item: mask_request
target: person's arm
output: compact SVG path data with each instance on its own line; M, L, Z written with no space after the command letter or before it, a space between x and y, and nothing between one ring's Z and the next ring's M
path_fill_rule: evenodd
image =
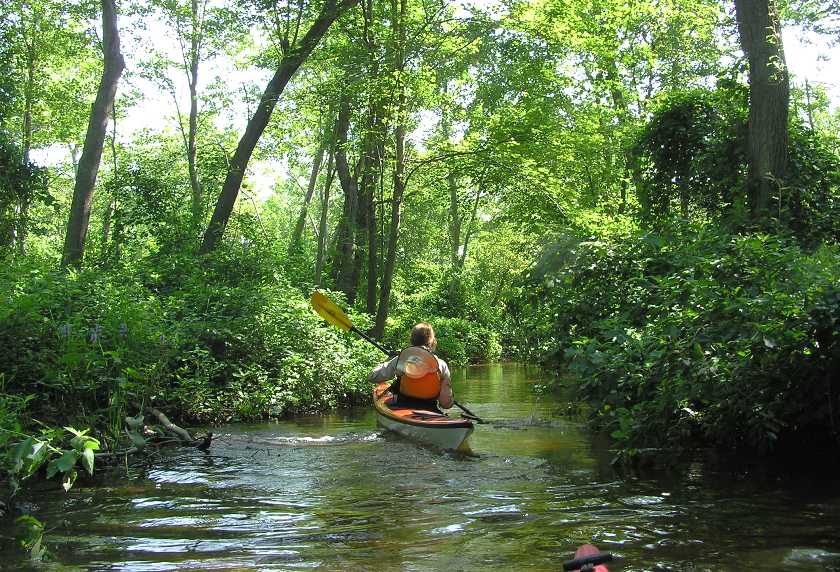
M368 381L372 383L378 383L396 378L396 372L397 356L388 361L380 364L374 368L374 370L368 375Z
M451 375L448 366L445 361L439 359L439 363L441 378L441 390L438 398L438 402L441 407L445 409L453 407L454 397L451 385Z

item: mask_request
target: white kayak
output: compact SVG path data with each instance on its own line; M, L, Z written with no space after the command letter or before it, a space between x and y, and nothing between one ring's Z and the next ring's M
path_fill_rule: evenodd
M377 422L379 426L421 443L448 450L469 451L467 439L474 429L473 423L469 420L461 418L453 418L436 411L394 405L394 396L388 389L390 383L381 383L374 390L374 403L377 413Z

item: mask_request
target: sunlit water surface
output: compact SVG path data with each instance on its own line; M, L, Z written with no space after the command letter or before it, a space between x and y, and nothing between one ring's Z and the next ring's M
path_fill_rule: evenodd
M264 425L234 425L215 429L221 436L207 453L177 450L140 476L96 486L79 486L66 495L53 489L36 496L31 509L50 528L45 541L54 558L52 564L24 564L9 554L0 567L86 570L524 570L558 570L577 545L590 541L622 558L610 570L840 570L840 490L836 481L813 476L815 467L803 467L800 476L781 478L699 461L669 472L630 475L613 470L609 445L586 433L580 423L562 415L568 405L555 397L535 394L533 385L543 380L540 369L507 364L473 367L455 372L456 398L493 424L479 426L470 440L475 456L459 456L423 448L377 430L372 408L360 408L331 415L305 417Z

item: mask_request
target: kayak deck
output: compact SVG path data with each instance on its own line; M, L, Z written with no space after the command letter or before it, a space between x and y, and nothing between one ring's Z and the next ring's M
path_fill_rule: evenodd
M443 449L462 450L469 450L465 442L474 429L472 421L460 418L453 418L436 411L420 409L413 407L402 407L394 405L394 395L388 390L389 383L381 383L374 390L374 402L377 413L377 423L382 427L417 441L435 446Z

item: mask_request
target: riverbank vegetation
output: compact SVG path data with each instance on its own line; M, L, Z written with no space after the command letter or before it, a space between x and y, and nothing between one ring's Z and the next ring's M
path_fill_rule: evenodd
M366 372L381 356L364 343L329 329L307 306L312 289L328 289L363 330L397 348L416 321L430 320L438 331L440 355L456 365L504 358L537 360L560 372L593 407L595 421L627 450L672 450L700 443L774 450L805 437L838 447L840 360L840 164L835 109L824 86L800 80L795 65L784 60L782 25L799 25L829 35L833 7L737 1L732 5L702 0L662 2L502 2L473 6L418 0L279 3L102 1L98 11L70 1L7 2L0 10L0 258L0 443L6 475L25 478L39 469L67 475L142 439L142 410L153 405L179 422L202 425L322 410L367 400Z

